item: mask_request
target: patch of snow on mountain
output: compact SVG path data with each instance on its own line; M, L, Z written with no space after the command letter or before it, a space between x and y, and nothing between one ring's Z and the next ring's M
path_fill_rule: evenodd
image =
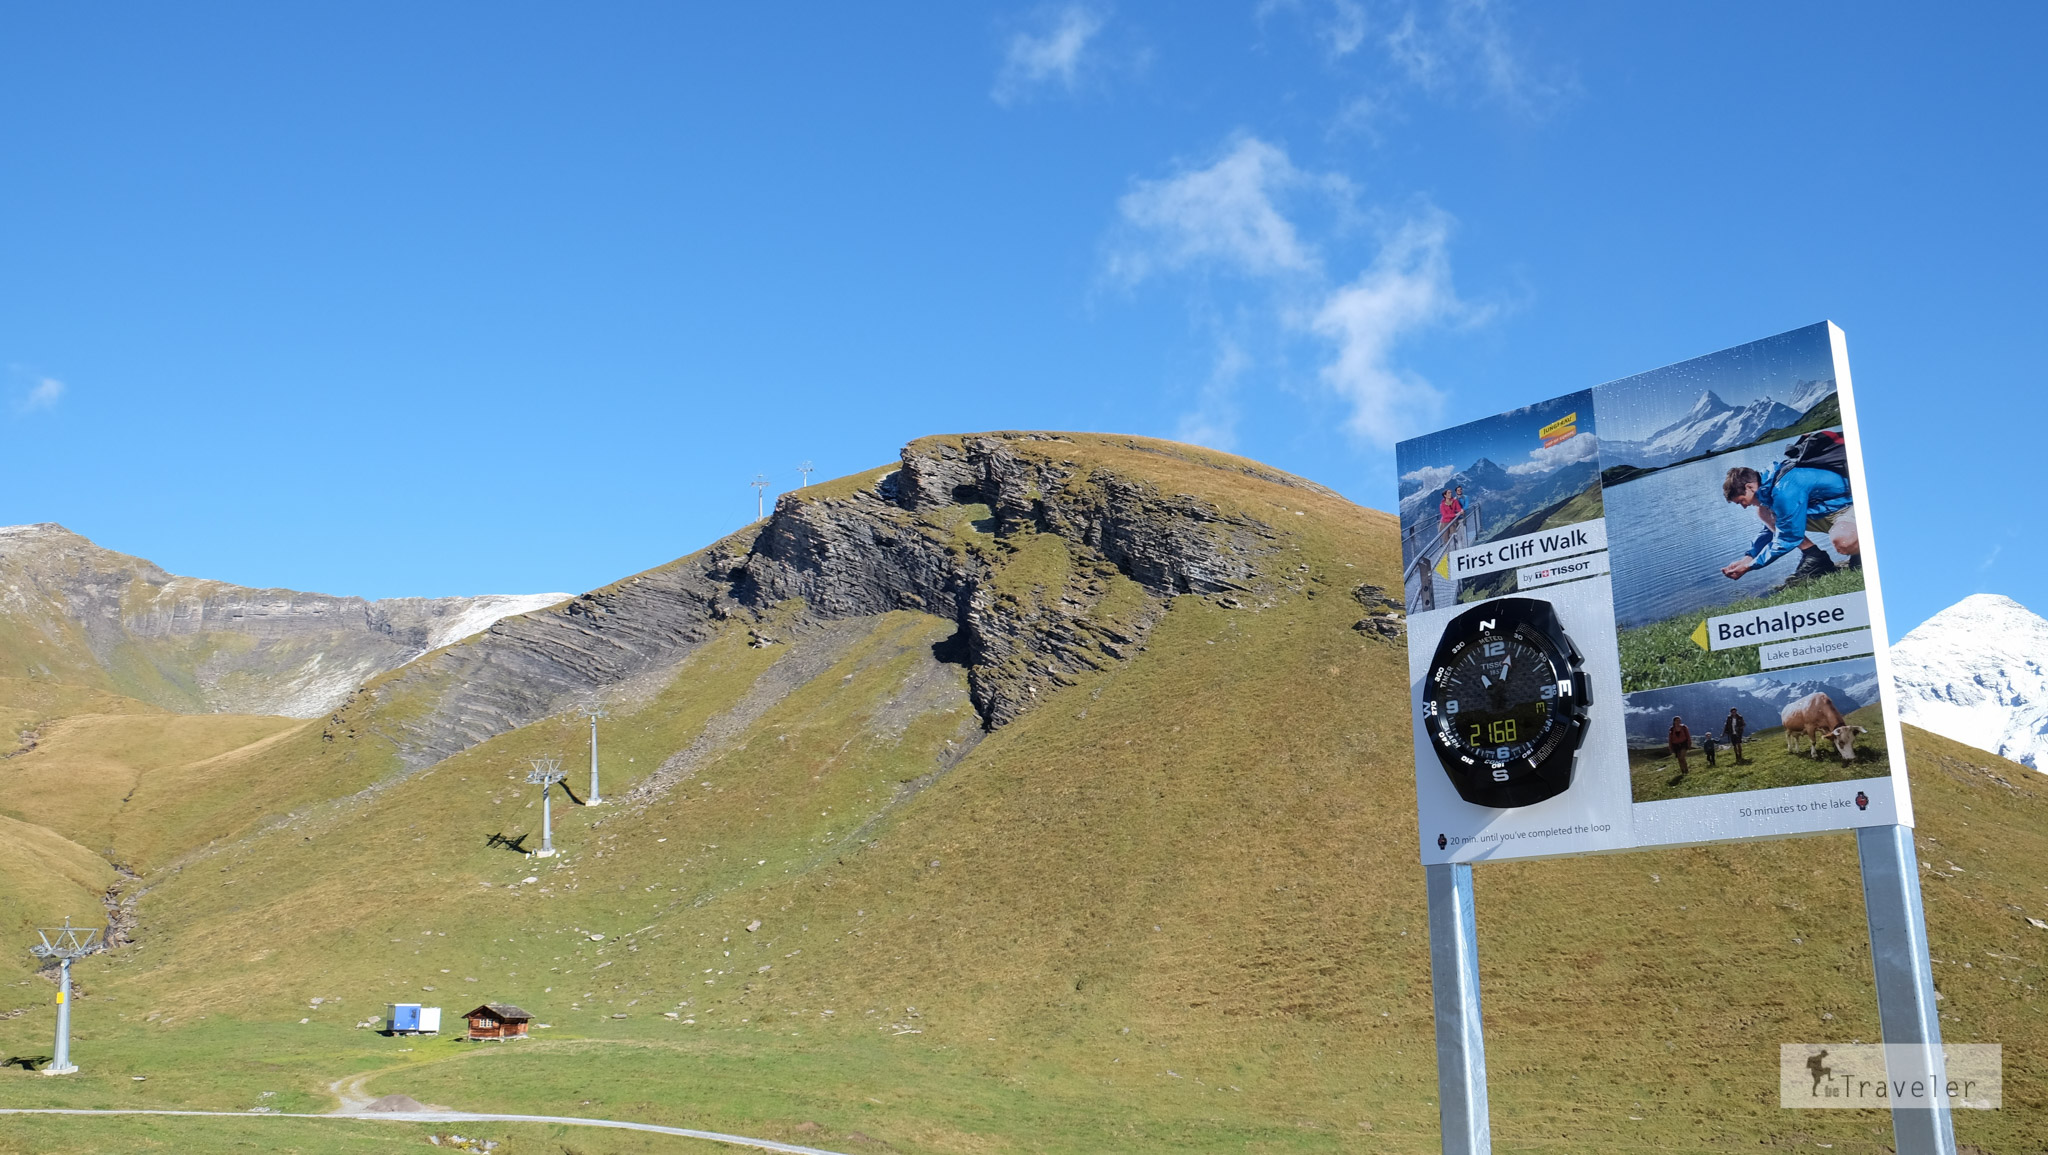
M430 635L427 648L431 650L446 646L483 631L505 617L515 616L562 602L573 596L565 593L544 593L531 595L485 595L474 598L464 610L435 625Z
M1893 646L1892 655L1903 721L2043 771L2048 771L2048 667L2048 622L2008 597L1978 593L1931 617Z
M1836 381L1830 377L1823 379L1800 383L1798 392L1788 404L1803 414L1820 402L1837 391Z
M1730 404L1711 391L1705 391L1685 415L1639 442L1609 443L1605 456L1610 461L1630 463L1645 467L1657 467L1688 458L1752 443L1767 432L1796 422L1804 413L1764 396L1740 408Z

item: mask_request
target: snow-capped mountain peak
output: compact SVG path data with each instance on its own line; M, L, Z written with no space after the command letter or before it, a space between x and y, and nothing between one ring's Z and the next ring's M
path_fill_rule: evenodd
M1803 414L1766 396L1740 407L1731 405L1710 390L1702 393L1686 415L1637 442L1607 442L1602 445L1602 460L1609 464L1626 463L1651 468L1751 443L1769 431L1795 423Z
M1733 408L1710 389L1702 393L1693 406L1677 425L1681 425L1703 420Z
M1891 648L1902 719L1925 729L2048 772L2048 622L2008 597L1979 593L1966 598L1922 623Z
M1837 391L1836 381L1831 377L1810 381L1797 382L1795 394L1788 404L1803 414Z

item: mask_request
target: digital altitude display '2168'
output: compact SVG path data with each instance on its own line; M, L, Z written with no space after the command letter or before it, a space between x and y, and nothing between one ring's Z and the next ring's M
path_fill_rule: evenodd
M1548 603L1529 598L1504 598L1485 603L1452 619L1439 643L1426 676L1422 706L1426 733L1455 788L1468 802L1498 808L1525 806L1552 797L1570 787L1574 756L1583 737L1589 696L1579 654Z

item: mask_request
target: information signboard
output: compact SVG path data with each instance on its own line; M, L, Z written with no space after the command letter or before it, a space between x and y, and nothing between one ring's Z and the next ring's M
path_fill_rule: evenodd
M1843 333L1824 323L1412 439L1397 447L1421 852L1424 863L1514 859L1912 824L1897 716L1891 701L1881 597Z

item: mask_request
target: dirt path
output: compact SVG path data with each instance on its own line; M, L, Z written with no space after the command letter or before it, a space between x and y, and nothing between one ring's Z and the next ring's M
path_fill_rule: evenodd
M185 1110L40 1108L0 1108L0 1114L200 1116L251 1118L337 1119L356 1121L412 1123L454 1123L459 1122L540 1123L627 1130L677 1136L790 1155L841 1155L827 1150L729 1134L619 1120L533 1115L497 1114L450 1111L432 1111L397 1113L368 1113L349 1111L326 1114L261 1113ZM358 1076L335 1083L337 1094L345 1083L360 1095L360 1083L371 1076Z

